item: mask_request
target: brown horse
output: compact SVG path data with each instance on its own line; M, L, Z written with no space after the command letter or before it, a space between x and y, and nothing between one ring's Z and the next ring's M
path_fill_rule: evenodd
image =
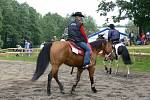
M73 66L77 67L77 74L76 81L72 88L71 93L74 92L77 85L80 79L81 73L82 73L84 69L82 69L83 63L83 58L85 58L81 55L78 55L72 52L68 41L55 41L57 42L53 42L45 44L45 45L41 51L38 56L36 69L34 74L32 80L33 81L37 80L44 72L47 67L50 61L52 67L51 71L48 75L47 93L49 96L51 93L51 82L52 78L54 78L58 84L60 89L60 92L63 93L64 93L64 89L62 84L61 83L58 78L58 73L59 67L63 64L70 65L68 66ZM102 49L104 54L105 53L112 51L110 47L112 47L110 43L105 40L98 40L91 43L90 43L92 50L91 61L93 62L91 66L87 69L89 71L89 75L91 83L91 88L94 93L98 92L97 91L94 84L94 79L93 77L95 69L94 65L95 59L96 58L98 53L99 53Z

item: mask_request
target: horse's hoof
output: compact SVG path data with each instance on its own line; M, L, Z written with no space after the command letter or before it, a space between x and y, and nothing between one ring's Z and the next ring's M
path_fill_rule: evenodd
M74 94L75 92L75 90L71 90L71 94Z
M96 88L93 92L93 93L97 93L97 92Z
M71 94L74 95L75 93L75 91L71 91Z
M97 93L97 89L96 91L95 87L92 87L92 89L93 93Z
M52 93L47 93L48 96L52 95L50 94Z
M65 94L64 90L62 90L61 93L64 94Z
M125 75L126 78L128 79L132 76L129 74Z
M51 92L49 91L47 91L47 95L50 96L51 94Z
M97 90L95 90L94 93L97 93Z

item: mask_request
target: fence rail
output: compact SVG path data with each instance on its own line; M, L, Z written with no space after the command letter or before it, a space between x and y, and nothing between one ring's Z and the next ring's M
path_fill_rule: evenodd
M5 56L14 55L18 55L16 54L20 55L19 54L23 56L25 54L38 54L39 53L41 49L39 48L28 49L22 48L8 48L6 49L0 49L0 56ZM139 55L146 56L150 56L150 53L144 53L141 51L142 52L137 51L139 52L128 52L132 55ZM149 48L150 48L150 47L146 47ZM135 48L138 49L140 48ZM131 47L130 49L132 49ZM129 48L128 47L128 49L129 49Z
M5 49L0 49L0 53L1 51L0 56L4 56L15 55L20 55L20 53L23 57L24 54L38 54L39 53L41 49L39 48L28 49L22 48L9 48Z

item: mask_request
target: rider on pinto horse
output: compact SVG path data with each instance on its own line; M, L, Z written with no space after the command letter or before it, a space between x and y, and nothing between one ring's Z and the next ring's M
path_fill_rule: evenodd
M71 16L75 18L74 21L71 22L68 27L68 40L70 40L77 44L78 46L83 48L85 50L85 54L84 58L83 67L85 69L89 67L90 65L90 52L91 52L90 48L87 43L88 43L88 39L86 34L84 30L84 26L82 20L82 18L85 16L80 12L76 12Z
M116 52L115 47L116 44L120 43L120 34L118 30L116 30L114 24L110 24L108 27L111 29L108 31L108 41L111 41L113 45L114 50L115 52L114 51L116 58L117 59L118 59L117 56Z

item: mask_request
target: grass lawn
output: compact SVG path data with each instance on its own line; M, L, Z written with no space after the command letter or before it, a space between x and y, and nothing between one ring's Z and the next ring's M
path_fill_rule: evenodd
M150 53L150 45L143 45L141 46L129 46L127 47L130 53L131 52L135 52L140 53L138 52L146 53Z
M20 56L22 55L18 56L14 55L6 56L0 56L0 60L9 60L20 61L24 61L35 62L37 58L37 55L33 54L35 55L30 56L26 55Z
M143 49L128 49L129 51L130 52L142 53L140 52L144 53L150 53L150 47L149 49L145 48L141 48Z
M136 56L131 56L131 58L133 62L133 64L131 66L131 71L146 72L150 72L150 56L142 56L138 55ZM24 56L20 56L22 55L18 56L14 55L6 56L0 56L0 60L12 60L23 61L36 62L37 56L37 54L32 54L32 56L28 56L24 54ZM146 53L150 53L150 45L146 46L137 46L127 47L130 52L139 52ZM104 68L103 65L104 67L103 62L103 58L97 58L97 67L100 68ZM121 68L126 70L126 68L121 59L120 57L119 64L120 68ZM115 66L115 62L114 64L115 60L113 63L113 69Z
M130 68L131 71L138 72L150 72L150 56L140 56L142 57L136 56L131 56L132 61L133 63ZM100 68L104 69L103 60L103 58L97 58L97 67ZM119 63L119 68L123 70L126 70L126 67L123 62L121 57L120 56ZM112 66L113 69L116 68L116 65L114 60L112 64L113 68Z

